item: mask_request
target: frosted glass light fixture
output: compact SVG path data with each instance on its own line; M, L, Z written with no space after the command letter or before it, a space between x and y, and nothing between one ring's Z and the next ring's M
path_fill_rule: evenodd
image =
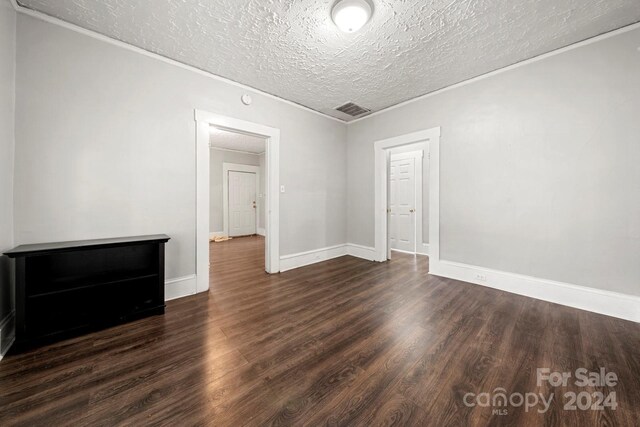
M332 13L332 18L337 27L344 32L351 33L358 31L361 28L368 22L372 14L373 8L371 3L367 0L340 0L333 6Z

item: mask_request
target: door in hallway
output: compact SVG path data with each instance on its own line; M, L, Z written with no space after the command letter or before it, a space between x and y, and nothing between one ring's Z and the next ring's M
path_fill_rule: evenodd
M229 236L242 236L256 234L256 174L251 172L229 171L228 181L229 213Z
M389 181L389 242L390 248L415 253L416 228L415 219L416 189L415 180L415 158L406 156L391 156L390 162Z

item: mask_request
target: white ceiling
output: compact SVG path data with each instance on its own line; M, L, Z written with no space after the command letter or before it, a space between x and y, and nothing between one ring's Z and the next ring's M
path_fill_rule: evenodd
M349 101L377 111L401 102L640 20L640 0L373 0L375 10L371 22L356 34L343 34L331 23L330 12L334 0L130 0L18 0L20 4L145 49L343 119L350 118L332 108Z
M210 134L210 148L218 148L259 154L265 152L265 139L263 138L252 136L221 130L211 127Z

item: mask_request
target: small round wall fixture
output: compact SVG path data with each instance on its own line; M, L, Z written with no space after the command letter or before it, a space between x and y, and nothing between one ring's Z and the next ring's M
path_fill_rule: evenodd
M250 95L246 94L245 94L241 96L241 101L243 104L248 106L249 105L252 103L252 99Z
M373 4L368 0L338 0L334 5L332 11L332 18L336 26L343 32L352 33L357 31L367 23L371 17L373 10Z

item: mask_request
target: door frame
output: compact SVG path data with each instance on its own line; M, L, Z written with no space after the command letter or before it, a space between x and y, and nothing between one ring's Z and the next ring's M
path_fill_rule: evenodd
M238 133L265 138L265 174L266 180L265 197L265 271L271 274L278 273L280 269L279 224L279 159L280 129L196 109L193 114L196 122L196 273L196 292L206 292L209 288L209 265L210 165L209 143L211 126L221 129Z
M374 144L374 162L375 174L374 178L375 208L375 260L381 262L387 261L389 252L388 247L388 219L387 210L388 178L388 161L390 148L423 142L428 142L430 159L439 157L440 126L429 129L377 141ZM439 170L433 167L430 161L429 190L429 256L439 256Z
M390 152L390 149L387 149L389 153L389 166L391 161L414 158L414 180L415 184L414 191L415 205L414 248L414 252L409 252L398 249L392 249L389 243L389 235L387 232L387 257L391 258L391 250L407 253L416 254L422 254L427 255L421 250L424 244L422 239L423 227L423 165L424 153L428 148L426 145L423 149L395 154ZM386 195L388 199L390 194ZM387 221L388 223L388 214Z
M223 162L223 230L224 236L229 236L229 184L228 175L229 171L253 173L255 174L256 188L256 233L257 235L259 221L258 214L259 210L258 205L258 194L260 194L260 166L246 165L233 163Z

